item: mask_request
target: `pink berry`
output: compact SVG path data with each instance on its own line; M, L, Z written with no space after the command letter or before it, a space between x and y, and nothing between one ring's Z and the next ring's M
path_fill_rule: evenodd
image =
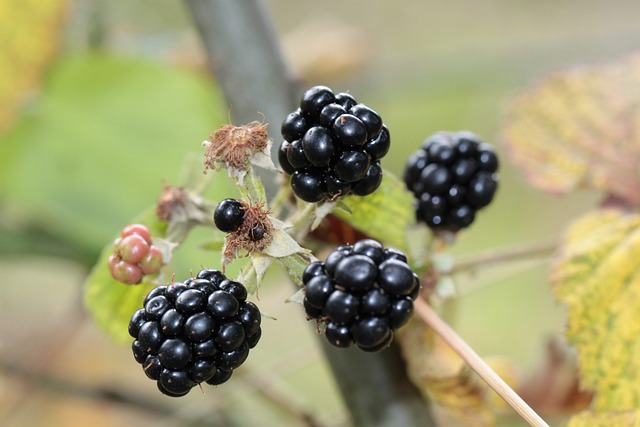
M149 245L151 244L151 238L149 229L145 225L141 224L128 224L121 232L121 237L124 238L128 237L128 236L136 234L144 238Z
M113 254L109 256L108 261L108 265L110 269L111 270L114 266L120 259L118 255L114 254Z
M152 245L144 258L138 264L144 274L153 274L160 270L163 264L163 254L159 248Z
M132 234L122 239L117 248L121 258L126 262L131 264L135 264L141 261L145 257L149 250L149 245L143 237L137 234Z
M143 273L141 269L136 265L128 263L123 260L119 260L121 261L116 262L111 269L111 273L114 278L119 281L125 284L137 284L142 281Z

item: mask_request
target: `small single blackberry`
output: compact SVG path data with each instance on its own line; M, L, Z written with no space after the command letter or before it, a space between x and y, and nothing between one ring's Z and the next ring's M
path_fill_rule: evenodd
M133 313L129 323L128 332L133 337L132 350L136 361L141 364L146 375L157 382L158 389L164 394L174 397L184 396L196 385L204 382L213 385L218 385L227 381L235 368L239 367L246 359L250 349L256 346L261 336L261 315L257 306L247 300L247 291L241 283L227 279L223 273L214 269L203 269L193 278L152 289L145 297L142 308Z
M221 201L216 208L213 216L216 227L223 232L232 232L237 230L241 226L244 219L244 209L241 203L234 199L228 198Z
M362 196L370 195L379 187L382 180L382 169L379 162L389 151L390 143L390 134L378 113L363 104L358 104L352 96L346 93L334 94L332 90L325 86L316 86L307 90L303 95L298 109L287 116L281 125L281 132L284 139L279 148L278 159L283 170L291 176L291 185L295 194L304 201L315 203L351 194Z
M401 251L391 248L386 249L377 241L370 239L363 239L352 245L341 246L328 255L325 262L315 261L308 265L303 274L302 278L305 289L304 308L309 318L315 319L325 324L325 337L333 345L339 347L349 347L354 344L364 351L372 352L381 350L389 346L393 339L393 332L408 321L413 311L413 301L418 296L420 285L418 277L406 262L406 258Z
M440 132L426 139L419 150L409 157L404 172L404 181L407 187L416 196L416 218L435 230L447 230L455 232L470 225L474 221L476 212L491 202L497 189L498 179L497 171L499 165L498 158L492 146L483 142L475 135L469 132Z

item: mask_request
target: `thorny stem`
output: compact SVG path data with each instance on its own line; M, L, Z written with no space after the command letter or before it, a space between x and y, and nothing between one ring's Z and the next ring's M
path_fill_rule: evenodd
M292 194L292 189L288 182L286 182L281 185L279 189L269 204L273 216L279 218L282 216L284 209L288 202Z
M295 214L291 220L295 233L293 236L297 241L301 241L307 234L311 225L315 218L314 213L316 209L316 205L312 203L307 203L301 211L295 213Z
M470 256L457 262L448 273L454 274L472 271L479 267L485 268L489 265L496 264L500 264L511 261L526 258L549 255L557 250L559 244L558 239L552 239L548 241L532 243L494 250L481 253Z
M457 352L460 357L467 362L470 367L495 391L525 420L533 427L549 427L549 425L518 396L512 388L508 386L478 354L422 299L418 298L414 304L417 315L436 332L453 350Z

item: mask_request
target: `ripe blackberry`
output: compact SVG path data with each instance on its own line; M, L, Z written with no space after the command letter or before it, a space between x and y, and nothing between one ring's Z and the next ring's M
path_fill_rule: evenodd
M255 347L261 336L261 314L256 305L246 300L247 292L241 283L227 279L222 272L212 269L203 269L193 278L152 289L144 300L143 307L132 315L129 325L129 334L133 337L132 350L136 361L141 364L146 375L157 382L158 389L164 394L174 397L184 396L196 385L204 382L213 385L222 384L230 378L233 371L245 361L251 348Z
M291 185L294 192L300 199L312 203L330 200L350 194L364 196L371 194L379 187L382 180L382 169L379 162L389 151L390 143L390 135L379 114L364 104L360 104L350 95L346 93L334 94L331 89L325 86L316 86L307 90L303 95L298 109L287 116L281 125L281 132L284 139L279 148L278 159L283 170L291 176Z
M234 199L229 198L221 201L215 209L213 218L216 226L218 229L224 232L232 232L237 230L241 226L244 219L244 209L241 203Z
M325 338L333 345L339 347L348 347L354 344L362 350L370 352L381 350L389 346L393 339L393 332L408 321L413 311L413 300L418 296L420 285L418 277L410 268L403 253L393 248L385 248L377 241L370 239L363 239L352 245L341 246L328 255L325 262L317 261L308 265L303 274L302 278L305 289L304 306L307 316L325 324Z
M497 189L498 177L497 172L499 164L497 156L492 146L483 142L475 135L469 132L440 132L426 139L419 150L409 157L405 167L404 181L407 187L416 197L416 218L434 229L447 230L455 232L470 225L474 221L476 212L491 202Z

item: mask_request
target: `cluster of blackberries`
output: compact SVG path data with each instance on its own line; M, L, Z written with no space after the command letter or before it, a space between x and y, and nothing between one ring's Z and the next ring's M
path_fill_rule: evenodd
M136 284L141 282L144 275L153 274L159 271L163 264L163 255L160 249L152 244L149 228L141 224L130 224L123 229L119 238L114 241L114 253L108 258L108 264L111 275L117 280L126 284Z
M497 188L497 180L498 158L492 146L483 142L475 135L469 132L459 132L455 133L441 132L430 137L424 141L421 148L408 159L405 169L404 180L407 187L417 197L416 212L416 220L425 222L430 228L457 231L468 226L474 221L476 211L491 203Z
M134 339L132 349L136 361L141 364L147 376L156 382L161 393L174 397L186 395L195 385L204 382L211 385L220 385L230 378L234 369L238 367L246 360L250 349L257 344L261 336L261 314L256 305L246 300L248 292L241 283L227 279L223 273L214 269L203 269L193 278L154 288L144 299L144 307L133 314L129 324L129 333Z
M413 301L418 296L420 285L418 277L407 264L407 259L402 252L391 248L384 249L378 241L364 238L353 245L340 246L328 256L325 262L315 261L306 268L302 277L305 288L304 308L310 318L326 322L325 337L333 345L339 347L348 347L354 344L362 350L372 352L381 350L389 346L393 339L393 332L408 321L413 311Z
M282 170L291 175L291 185L296 195L305 201L313 203L350 194L363 196L373 193L380 185L382 178L382 171L379 160L387 154L390 146L390 135L380 116L375 111L363 104L359 104L349 93L334 94L331 89L325 86L316 86L307 90L303 95L298 109L287 116L281 125L281 132L284 139L279 149L278 157Z

